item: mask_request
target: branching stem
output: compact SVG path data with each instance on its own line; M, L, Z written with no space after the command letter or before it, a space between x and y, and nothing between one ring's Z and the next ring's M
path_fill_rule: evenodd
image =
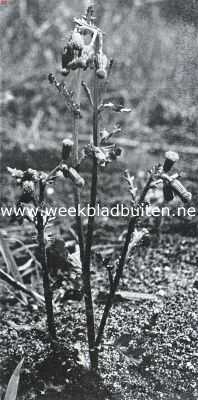
M47 322L50 339L53 341L56 340L56 330L55 326L53 309L52 298L52 292L50 286L49 273L46 252L46 248L45 244L44 231L43 217L41 212L38 212L37 217L37 230L38 234L37 235L39 248L40 262L42 267L43 275L43 285L45 302L47 317Z
M95 352L98 353L98 346L100 345L104 332L104 331L109 313L113 303L114 297L120 282L120 280L122 276L125 263L129 245L131 240L131 237L134 231L137 221L138 218L139 217L135 216L130 219L124 245L122 250L114 280L112 289L111 290L107 299L107 302L105 306L99 327L98 332L95 343ZM144 188L140 197L139 202L140 206L142 204L149 189L152 179L150 176Z

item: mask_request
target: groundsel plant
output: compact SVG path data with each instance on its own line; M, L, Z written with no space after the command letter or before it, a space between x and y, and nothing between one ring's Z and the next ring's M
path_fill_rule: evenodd
M105 82L103 83L104 92L112 67L113 61L108 59L104 52L103 43L103 32L95 23L94 10L94 6L89 6L85 15L81 18L74 18L74 28L65 46L62 58L62 73L66 80L68 75L73 73L77 74L77 83L75 92L68 89L64 82L59 83L53 74L49 74L49 82L54 85L63 96L65 100L67 110L73 115L73 163L72 167L79 172L81 164L85 158L90 158L93 164L92 173L90 199L90 207L95 208L96 203L98 176L98 168L104 167L109 163L117 158L121 154L121 150L113 143L110 140L112 136L120 132L120 128L116 126L111 132L105 129L100 129L99 125L103 113L107 111L112 112L130 112L130 109L126 108L121 105L103 101L99 102L99 81ZM77 214L76 219L82 269L82 275L86 314L89 351L90 359L92 368L97 368L98 362L98 357L95 345L95 340L96 336L93 305L90 276L91 252L93 239L94 221L94 216L89 216L88 220L87 233L85 242L82 226L81 218ZM81 115L80 102L80 89L82 86L92 109L92 141L82 149L80 160L79 157L79 120ZM93 70L93 94L85 81L81 81L81 71ZM74 198L76 210L80 202L80 195L78 187L74 186Z
M119 125L112 129L100 128L101 117L107 112L114 113L129 113L130 109L119 104L100 100L99 82L103 83L103 93L105 91L114 61L108 59L104 52L103 41L104 35L102 31L95 23L94 10L93 6L89 6L84 16L80 18L74 18L74 27L65 46L62 58L62 73L65 81L59 82L53 74L49 73L49 81L63 97L65 101L66 108L73 118L73 138L66 137L63 141L62 148L62 159L55 169L48 174L34 170L20 171L9 168L10 172L20 186L22 191L18 205L30 202L39 209L35 217L26 216L34 225L37 231L37 236L40 254L40 259L43 270L43 283L49 333L51 338L55 341L56 337L52 298L46 254L46 240L45 235L46 229L51 220L45 214L45 188L62 174L66 179L70 179L73 183L74 199L76 210L80 202L80 193L85 183L79 172L84 159L91 158L92 164L90 198L89 206L95 208L96 203L98 180L98 171L104 168L120 156L121 150L113 141L113 136L121 132ZM116 261L111 258L104 261L109 280L109 291L100 322L95 320L91 283L91 261L94 226L94 215L88 216L87 230L85 238L81 218L76 212L76 222L82 272L83 289L85 304L87 334L90 363L91 368L97 370L99 354L101 350L101 344L110 311L126 265L128 260L133 257L135 249L141 246L144 241L148 236L148 230L138 228L139 217L137 213L129 219L126 235L123 235L123 244L120 255ZM148 178L140 194L138 191L133 178L128 171L124 171L124 178L127 184L132 206L135 211L148 205L146 197L149 190L154 187L161 185L163 189L165 201L169 201L178 195L184 203L191 201L191 195L180 182L178 173L170 174L171 169L179 157L175 152L166 152L164 164L155 165L148 173ZM81 112L81 102L80 97L81 87L85 92L92 111L92 141L79 151L79 135ZM89 88L86 82L81 80L81 71L91 70L93 74L93 91ZM67 77L71 74L76 74L77 78L76 88L72 90L67 87Z
M53 184L56 179L61 175L70 180L78 187L84 186L84 181L80 176L77 171L66 163L69 159L72 146L71 142L67 140L63 142L62 153L62 158L56 168L47 174L41 171L34 170L30 168L25 171L15 169L8 167L8 171L16 181L21 190L16 206L17 213L13 214L12 220L16 220L21 225L26 220L33 224L37 233L37 239L39 250L39 260L42 267L43 279L43 286L46 310L48 330L51 342L56 341L56 332L53 307L52 292L50 285L48 262L46 252L46 248L48 241L48 229L54 219L47 211L46 205L46 190L47 186Z
M84 158L91 158L93 163L90 198L90 206L94 208L96 203L98 176L98 169L103 168L110 162L114 161L121 154L121 150L112 141L112 137L121 131L118 125L110 131L106 128L100 129L101 116L106 112L127 113L132 110L119 104L99 100L101 96L99 92L99 81L103 81L103 92L105 92L114 60L109 60L104 52L103 40L104 35L101 29L95 24L94 7L90 5L82 18L74 18L74 27L66 44L62 57L62 73L66 81L68 74L77 73L77 86L74 92L68 89L64 82L58 83L55 77L50 73L49 78L50 83L55 85L59 92L64 96L67 109L73 114L73 168L79 172L81 164ZM94 224L94 216L89 216L87 229L86 240L84 241L81 218L77 216L77 226L82 268L82 273L87 325L87 333L91 368L98 369L98 355L102 338L115 293L119 285L127 259L132 256L134 249L140 245L148 234L147 230L138 231L136 227L138 221L138 217L131 218L128 225L128 229L121 254L116 263L116 271L113 275L113 267L106 262L110 284L110 290L106 305L96 333L91 284L91 276L90 271ZM157 165L150 171L148 180L141 194L137 197L137 189L134 185L134 179L127 170L124 177L128 184L132 204L134 208L144 207L146 194L152 186L162 183L165 200L171 200L175 194L180 196L183 201L189 201L191 196L178 180L178 175L167 175L178 157L176 153L168 152L163 166ZM81 115L80 98L80 87L84 88L89 104L92 109L92 141L83 150L79 161L79 119ZM93 70L93 94L86 82L81 80L81 72L89 69ZM80 201L79 192L75 185L74 195L76 209Z

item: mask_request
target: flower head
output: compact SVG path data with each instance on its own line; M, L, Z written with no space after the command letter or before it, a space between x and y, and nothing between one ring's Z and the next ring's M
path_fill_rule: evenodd
M179 160L179 156L177 152L171 151L169 151L165 153L165 159L163 167L164 172L169 172L172 167L176 161L177 162Z
M68 139L64 139L62 142L62 160L67 161L70 155L74 144L72 140Z

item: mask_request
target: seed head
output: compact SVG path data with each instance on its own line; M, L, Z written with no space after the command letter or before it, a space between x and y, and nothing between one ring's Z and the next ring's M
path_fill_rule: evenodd
M163 171L165 172L169 172L172 167L176 161L177 162L179 160L179 156L177 152L171 151L169 151L165 153L165 159L163 167Z
M72 140L68 139L64 139L62 142L62 160L67 161L69 157L72 150L73 146L74 145Z

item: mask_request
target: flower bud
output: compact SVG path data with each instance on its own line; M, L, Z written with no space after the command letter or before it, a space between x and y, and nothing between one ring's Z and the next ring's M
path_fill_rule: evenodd
M172 189L169 183L168 183L164 181L163 184L163 188L164 200L168 202L173 200L174 196Z
M107 72L108 60L106 56L106 55L101 52L97 54L97 68L96 73L99 79L106 79L107 77Z
M66 69L67 71L67 67L70 62L72 62L72 61L74 57L74 52L72 48L68 46L64 49L64 51L62 55L62 69Z
M68 172L69 172L69 176L71 179L76 185L77 186L81 188L83 187L85 183L84 180L75 169L71 167Z
M73 147L73 141L69 139L64 139L62 142L62 160L67 161L69 157Z
M179 156L178 153L171 151L169 151L165 153L165 159L163 167L163 171L165 172L169 172L172 167L173 166L175 162L179 160Z
M55 79L54 75L51 73L48 75L48 79L51 85L52 84L53 84Z
M26 180L28 181L23 181L22 186L24 194L25 193L32 193L30 194L34 193L34 183L35 182L31 181Z
M63 165L62 166L62 172L65 178L70 178L76 185L77 186L81 188L84 186L84 180L74 168L70 167L69 167L65 164Z
M65 77L70 73L70 69L64 68L62 68L61 72L64 77L65 75Z
M28 203L32 201L34 197L35 186L33 181L26 180L22 182L22 188L23 192L21 196L20 201L23 202Z
M186 190L186 189L181 183L178 179L175 179L170 182L170 185L173 191L176 195L180 197L183 202L186 203L190 202L192 198L192 194Z

